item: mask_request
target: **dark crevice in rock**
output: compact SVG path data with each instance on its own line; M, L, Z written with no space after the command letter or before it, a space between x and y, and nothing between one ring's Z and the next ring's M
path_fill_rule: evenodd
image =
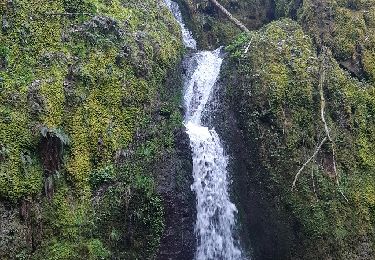
M43 138L40 143L40 150L42 161L44 172L45 172L44 189L45 196L50 199L52 198L54 191L54 185L53 176L56 172L60 170L62 161L62 144L60 139L55 136L52 136L48 133L47 136Z
M49 175L54 173L60 169L61 168L62 156L62 148L63 144L59 138L48 133L45 138L44 136L40 143L40 149L43 166L46 175Z
M355 78L360 81L367 80L365 81L369 80L368 76L364 73L363 68L361 69L356 65L358 64L353 64L353 60L343 61L336 60L338 63L341 69L348 72L352 78Z

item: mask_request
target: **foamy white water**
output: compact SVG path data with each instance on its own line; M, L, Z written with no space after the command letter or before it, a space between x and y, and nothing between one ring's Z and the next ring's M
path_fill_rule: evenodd
M186 109L185 120L184 122L190 139L190 145L192 150L193 164L193 172L194 182L191 189L196 193L197 203L197 218L195 228L198 242L195 256L196 260L238 260L243 259L242 254L237 242L233 237L233 232L235 225L235 215L237 211L236 207L230 200L228 190L228 178L227 168L228 160L219 137L217 133L214 129L210 129L202 123L202 115L209 113L207 106L213 93L213 89L218 78L223 60L220 54L221 48L214 51L203 51L195 53L188 62L188 67L185 82L184 104ZM183 23L179 9L177 4L169 0L164 0L169 8L174 14L182 29L189 33L183 33L183 39L185 46L190 47L193 42L195 47L195 41Z
M181 28L182 35L183 37L183 41L185 46L192 49L196 49L196 42L191 33L186 27L183 21L181 12L179 8L178 4L170 0L164 0L165 3L169 9L170 9Z

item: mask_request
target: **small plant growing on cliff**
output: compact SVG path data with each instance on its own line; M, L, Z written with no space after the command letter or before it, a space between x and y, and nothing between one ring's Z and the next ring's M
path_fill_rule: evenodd
M242 58L244 54L247 54L242 50L242 46L249 42L249 34L243 33L236 38L234 42L226 47L226 51L229 52L232 58Z
M96 170L91 173L89 178L90 184L92 188L96 188L103 184L112 182L114 180L115 176L115 169L113 165L110 165L103 168L99 169Z

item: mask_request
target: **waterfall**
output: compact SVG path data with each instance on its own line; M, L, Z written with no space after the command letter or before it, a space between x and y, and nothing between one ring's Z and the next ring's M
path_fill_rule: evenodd
M170 10L173 14L175 18L179 25L180 25L182 34L183 40L185 47L191 48L192 49L196 49L196 42L192 36L191 32L187 29L183 21L181 12L179 8L178 4L170 0L164 0L165 3Z
M202 120L202 116L209 113L207 106L213 93L213 88L218 78L223 59L221 56L221 48L214 51L202 51L196 52L189 58L185 81L184 103L186 110L184 123L190 138L190 145L192 150L194 183L192 185L192 190L196 193L197 203L197 216L195 228L198 242L195 256L196 260L236 260L243 259L240 249L237 245L237 241L233 237L233 231L235 224L235 219L236 207L230 200L228 190L228 183L227 168L228 160L219 137L215 130L205 126ZM182 30L184 46L195 50L196 43L191 34L186 28L183 22L179 6L175 3L169 0L164 0L167 6L171 11L180 25Z

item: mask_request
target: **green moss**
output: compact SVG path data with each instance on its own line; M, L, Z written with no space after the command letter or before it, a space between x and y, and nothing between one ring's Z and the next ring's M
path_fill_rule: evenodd
M155 192L153 179L146 175L143 175L143 167L139 165L136 167L127 167L119 169L122 173L122 178L127 175L127 182L117 182L106 189L102 198L96 206L96 221L98 224L98 228L97 232L102 236L108 236L109 240L106 240L106 244L111 250L114 256L122 259L135 258L150 259L154 256L160 240L164 227L164 217L162 204L160 199Z
M114 180L115 174L115 170L113 166L114 165L109 165L103 168L93 171L90 175L90 184L93 189L97 188L106 183L109 183Z
M364 70L368 75L370 77L371 81L374 81L375 79L375 56L373 51L365 50L364 54L363 55L363 62Z
M372 55L375 45L374 34L375 24L374 13L375 1L353 0L338 0L340 1L328 0L319 2L315 0L306 0L299 4L300 1L290 0L280 0L276 2L276 16L285 16L290 17L298 21L306 33L310 35L315 43L320 47L324 45L330 47L334 56L341 65L361 79L367 79L373 82L374 75L373 66L374 61Z
M62 128L72 140L66 165L67 171L76 185L87 182L89 172L95 167L110 161L117 150L127 146L131 142L140 119L146 115L145 105L151 104L156 95L156 91L168 68L179 55L181 46L179 36L169 32L168 24L157 21L158 9L155 2L146 9L133 1L124 5L118 1L95 1L77 2L55 1L53 4L47 1L35 5L29 1L17 1L3 6L6 21L10 26L1 36L1 55L6 61L6 68L1 71L2 84L1 107L3 116L1 131L2 146L9 147L9 156L1 164L2 174L18 176L10 181L9 190L14 190L12 197L18 198L24 195L20 190L26 190L21 180L19 155L21 151L36 147L39 138L38 131L32 131L35 126L41 125L51 128ZM58 15L65 12L93 12L103 15L99 18L93 18L87 15L82 17ZM11 196L4 186L0 191L5 198ZM142 20L147 17L148 23L147 28L143 28ZM32 84L38 85L31 98ZM123 47L128 48L128 53L123 53ZM137 36L140 28L146 30ZM136 75L141 69L144 75ZM124 19L130 26L121 23ZM135 42L136 37L142 44ZM37 111L30 111L37 106ZM32 9L33 16L28 15ZM57 15L50 16L49 12ZM43 175L40 171L39 178Z
M83 13L88 12L90 13L96 11L95 4L91 2L93 1L83 0L85 1L77 0L63 0L62 3L65 10L66 11L70 13Z
M296 189L291 193L291 185L298 170L314 152L317 146L324 136L324 128L320 116L320 102L319 89L321 57L317 57L311 40L304 33L298 24L290 20L282 20L270 24L258 32L254 32L247 36L242 35L227 49L230 53L226 76L234 108L237 112L249 146L256 147L259 158L254 164L264 170L254 170L259 181L265 184L272 196L280 196L282 207L286 207L300 229L297 235L302 246L292 253L295 257L302 256L306 259L324 258L330 255L338 259L344 259L350 253L357 254L356 250L360 248L360 237L372 244L374 239L373 212L374 163L373 148L375 103L373 86L355 80L342 70L330 54L325 68L324 93L327 104L326 117L334 142L340 185L336 186L334 173L332 169L332 149L329 143L325 144L316 157L304 170L298 180ZM248 54L243 52L250 43ZM340 193L342 192L349 202Z
M363 18L363 12L354 12L348 9L338 7L335 14L336 15L335 24L334 30L335 34L332 40L335 47L334 50L337 57L343 60L350 59L356 51L356 47L359 43L360 39L366 37L367 30L365 22Z
M66 260L83 259L96 260L109 259L110 254L108 250L104 248L100 240L94 239L93 240L74 242L73 243L64 241L63 242L59 242L55 240L50 241L48 246L44 252L36 254L33 259L39 259L44 258L54 260Z
M131 255L135 258L143 254L152 255L157 248L163 227L163 213L160 200L156 194L150 168L161 154L174 146L173 130L181 126L181 116L178 110L179 98L176 94L181 89L177 88L165 95L165 79L181 58L182 50L181 36L176 23L168 10L155 1L106 1L102 0L68 1L33 1L18 0L0 3L3 24L0 39L0 198L18 202L25 197L43 198L43 185L52 185L51 201L42 198L43 218L43 236L34 255L34 259L104 259L114 252L107 252L108 241L93 234L101 221L92 222L94 212L91 198L96 190L114 183L122 187L129 187L139 198L131 197L134 211L126 212L133 215L132 225L140 227L136 232L147 231L149 250L139 250L145 246L142 237L137 238L137 243L121 249L110 248L118 254ZM59 152L58 173L47 172L43 163L49 160L41 147L47 138L47 134L59 138L63 149ZM136 160L125 160L129 167L140 169L129 174L118 170L117 166L123 159L125 151L138 156ZM118 221L126 219L128 215L119 215L115 212L106 212ZM155 118L162 106L166 116ZM154 133L148 138L138 138L148 132ZM117 201L113 201L114 207L108 206L108 210L115 210ZM121 233L120 238L127 236Z

